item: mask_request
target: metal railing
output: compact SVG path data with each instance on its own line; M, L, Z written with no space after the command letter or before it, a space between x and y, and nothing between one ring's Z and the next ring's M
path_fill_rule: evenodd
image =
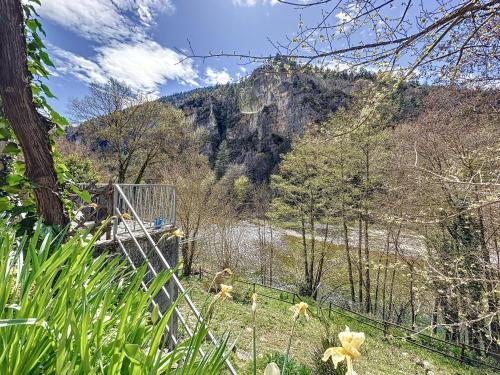
M127 221L134 231L137 230L141 231L139 220L145 227L159 229L168 226L174 227L176 223L176 205L175 186L160 184L115 184L115 190L113 206L118 208L122 213L120 220L115 221L114 231L114 235L128 233L124 225L119 225ZM125 197L135 211L136 215L132 215L128 206L125 202ZM116 191L117 185L120 189L120 195Z
M133 185L129 185L115 184L114 213L116 223L126 213L130 216L130 220L121 220L124 230L130 237L153 275L156 276L158 272L149 260L146 253L137 239L137 235L143 236L159 258L165 269L172 270L172 268L151 236L142 218L149 219L161 211L148 210L145 206L141 217L129 198L129 196L134 197L132 201L140 204L144 204L144 197L149 190L149 194L154 191L162 193L168 191L167 199L162 201L158 198L148 196L151 202L166 202L171 204L164 212L174 214L169 216L172 228L175 224L175 188L168 186L171 189L161 190L160 185L156 185L151 189L146 188L142 189L142 198L140 194L141 189L135 189ZM180 282L176 274L173 272L172 281L196 318L198 323L203 322L203 318ZM115 239L124 253L132 267L136 268L129 251L124 244L124 239L119 236L116 231L117 225L115 225ZM174 308L174 314L190 337L193 337L193 332L189 326L187 321L178 308ZM227 357L225 361L227 368L232 375L236 375L237 373ZM173 298L164 286L160 290L172 304ZM217 345L217 341L211 331L208 331L207 336L213 345ZM178 341L173 331L169 332L174 344ZM131 227L131 222L138 227L138 231ZM200 347L200 354L204 355L203 351ZM144 281L141 285L146 288Z

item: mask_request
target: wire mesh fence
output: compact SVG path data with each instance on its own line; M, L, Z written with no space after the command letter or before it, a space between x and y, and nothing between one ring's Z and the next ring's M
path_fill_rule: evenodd
M332 320L335 314L370 327L382 333L384 337L390 337L397 340L401 340L429 351L457 361L471 365L485 367L491 369L500 371L500 355L465 343L459 344L444 340L438 337L432 336L405 326L389 321L374 318L350 309L334 302L317 302L310 299L307 299L311 312L317 316L327 317ZM305 299L297 293L283 288L279 288L252 281L249 281L233 278L234 283L244 284L255 293L260 296L291 305L302 301ZM204 278L208 279L216 273L215 271L199 268L199 276L200 280Z

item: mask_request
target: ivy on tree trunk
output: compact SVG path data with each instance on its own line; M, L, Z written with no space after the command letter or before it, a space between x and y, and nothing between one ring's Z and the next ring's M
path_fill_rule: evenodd
M31 76L28 70L28 65L23 13L21 2L17 0L0 0L0 13L2 17L0 24L0 93L5 114L13 130L22 149L26 166L26 175L33 187L38 213L45 223L49 225L63 225L67 223L68 219L65 213L63 203L58 193L58 187L49 134L51 124L37 110L33 101L31 86Z

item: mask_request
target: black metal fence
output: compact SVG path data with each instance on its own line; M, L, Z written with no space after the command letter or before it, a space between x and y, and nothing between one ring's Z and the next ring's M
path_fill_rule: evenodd
M322 303L307 299L311 311L316 310L316 315L321 315L330 319L336 314L370 327L383 333L384 337L390 337L399 340L401 340L429 351L466 364L484 367L495 370L500 371L500 354L491 352L465 343L459 344L449 341L417 331L409 327L389 321L374 318L350 309L333 302ZM234 277L233 282L243 284L249 286L253 292L260 296L292 305L302 301L305 299L295 292L281 288L266 285L256 282L251 282L235 278ZM209 278L214 276L215 272L199 268L199 278L207 277ZM279 293L278 297L271 293ZM269 293L262 292L263 289Z

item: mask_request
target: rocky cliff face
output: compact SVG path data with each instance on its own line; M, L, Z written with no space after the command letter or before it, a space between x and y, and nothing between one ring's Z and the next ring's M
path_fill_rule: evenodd
M374 79L368 72L355 75L338 73L311 68L291 72L281 68L261 67L241 82L193 92L192 95L185 94L163 98L164 101L172 103L184 111L195 128L204 128L208 134L208 140L205 151L209 156L211 161L215 163L219 146L223 140L227 141L230 162L244 166L247 175L254 181L266 181L275 170L281 154L289 150L293 138L302 136L307 128L324 121L328 116L350 101L352 94L363 81Z

